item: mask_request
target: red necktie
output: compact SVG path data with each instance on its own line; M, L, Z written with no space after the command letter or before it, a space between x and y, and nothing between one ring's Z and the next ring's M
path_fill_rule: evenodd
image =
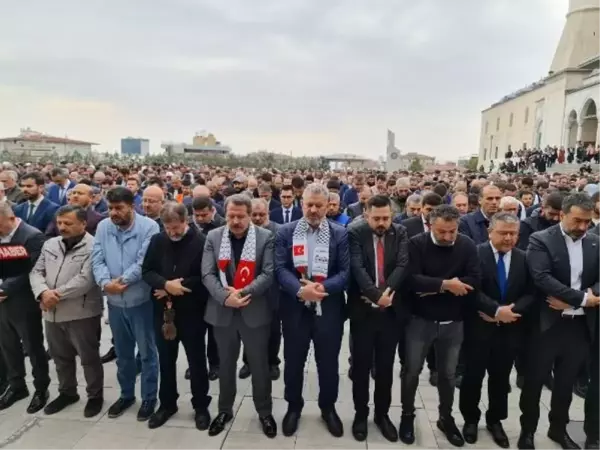
M377 257L377 262L378 282L380 288L385 284L384 263L384 246L382 240L382 238L378 237L376 246L377 252L376 259Z

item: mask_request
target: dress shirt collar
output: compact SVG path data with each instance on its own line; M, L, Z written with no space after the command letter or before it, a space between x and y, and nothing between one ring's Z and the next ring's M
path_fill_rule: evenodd
M585 237L587 234L587 233L583 235L580 239L575 240L570 236L567 234L566 233L563 227L562 223L559 223L559 227L561 232L563 236L567 242L576 243L581 242Z
M36 200L32 202L30 201L28 202L30 206L32 204L34 205L34 209L37 209L41 203L43 201L44 197L43 195L40 195Z
M10 243L14 236L21 223L21 219L20 218L16 218L15 222L15 226L11 232L5 237L0 237L0 241Z
M489 244L491 248L496 259L497 260L498 260L500 252L495 248L491 241L489 241ZM512 249L511 251L504 253L504 256L508 258L510 258L510 257L512 253ZM505 260L506 262L506 259Z

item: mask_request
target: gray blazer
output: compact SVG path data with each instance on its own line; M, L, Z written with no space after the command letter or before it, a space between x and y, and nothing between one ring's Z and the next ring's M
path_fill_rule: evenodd
M251 294L250 303L239 311L246 325L251 328L259 327L270 323L272 315L272 303L268 298L269 291L274 282L274 238L273 233L266 229L255 227L256 233L256 261L255 278L243 291L243 295ZM225 306L225 301L229 294L227 290L221 284L217 262L221 242L225 227L223 226L208 232L202 260L202 276L203 282L209 293L205 314L205 321L213 326L224 327L230 325L235 309ZM234 261L227 267L232 280L235 272Z

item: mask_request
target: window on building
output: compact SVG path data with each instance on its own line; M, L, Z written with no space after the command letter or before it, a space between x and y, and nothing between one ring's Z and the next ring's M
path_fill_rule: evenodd
M495 154L494 159L498 159L498 146L496 146L495 149Z
M524 123L526 124L528 123L529 115L529 109L527 106L525 110L525 114Z
M487 148L484 148L483 158L484 162L487 158Z
M514 115L511 111L509 118L509 127L512 127L513 123Z
M485 134L488 134L489 123L487 120L485 123Z
M498 116L496 123L496 131L499 131L500 125L500 119Z

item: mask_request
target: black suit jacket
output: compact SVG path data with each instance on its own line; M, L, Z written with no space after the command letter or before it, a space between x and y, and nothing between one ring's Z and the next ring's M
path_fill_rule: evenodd
M407 234L409 239L417 235L426 231L423 222L422 216L419 213L419 215L411 217L402 221L402 224L406 229Z
M541 331L547 330L560 318L561 312L551 309L545 302L547 296L553 296L576 308L580 307L586 292L590 287L596 296L599 292L599 272L600 268L599 257L600 237L589 232L582 240L583 260L583 270L581 282L581 290L571 289L570 261L566 244L559 224L542 231L538 232L531 235L527 252L527 260L535 285L538 289L537 302L540 308L540 323ZM588 326L593 337L595 330L595 308L584 308L586 313Z
M34 266L40 254L43 245L45 241L45 236L36 228L27 224L23 219L17 229L10 242L11 245L20 245L24 246L29 256L27 271L4 278L0 284L0 289L7 298L0 305L0 314L8 314L13 317L23 316L32 311L39 311L39 305L36 301L33 295L29 279L29 273ZM0 264L8 264L1 261Z
M511 253L510 267L507 267L508 273L506 298L504 302L500 301L501 294L497 274L497 264L490 242L478 245L478 250L482 271L481 288L476 299L476 309L493 318L498 307L510 304L514 304L513 312L523 315L531 306L535 299L535 291L527 265L525 252L517 248L513 249Z
M349 204L346 210L347 215L353 220L357 218L362 216L363 212L363 207L360 203L360 202Z
M385 284L377 289L375 281L376 256L373 241L373 232L366 221L348 229L350 249L350 262L351 274L348 291L348 303L350 319L359 320L366 318L373 308L361 297L365 297L376 304L384 290L388 287L395 292L393 303L393 310L400 314L400 289L407 275L408 255L408 238L404 227L394 223L385 234L384 245L384 268Z

